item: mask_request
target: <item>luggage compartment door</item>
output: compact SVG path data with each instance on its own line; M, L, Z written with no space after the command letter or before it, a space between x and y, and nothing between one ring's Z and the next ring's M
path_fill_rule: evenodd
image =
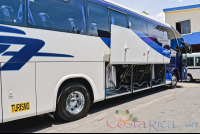
M113 25L111 25L111 53L110 60L111 64L139 64L156 63L156 51L151 48L145 41L146 40L150 40L146 35L141 32L131 30L131 29L121 27Z
M2 91L3 111L3 122L6 122L15 120L29 117L34 116L36 116L36 101L35 80L35 63L33 62L31 63L1 63L1 68L7 68L8 70L2 71L4 70L1 71L2 85ZM20 64L24 64L24 65L21 69L17 70L9 70L8 65L10 67L11 67L19 65Z

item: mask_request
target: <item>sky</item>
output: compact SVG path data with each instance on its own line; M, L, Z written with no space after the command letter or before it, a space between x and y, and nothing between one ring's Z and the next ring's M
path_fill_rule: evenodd
M163 11L163 9L168 8L178 7L182 6L186 6L191 5L200 4L200 0L110 0L119 3L128 7L132 8L141 12L144 11L148 13L152 16L162 21L165 21L165 15Z

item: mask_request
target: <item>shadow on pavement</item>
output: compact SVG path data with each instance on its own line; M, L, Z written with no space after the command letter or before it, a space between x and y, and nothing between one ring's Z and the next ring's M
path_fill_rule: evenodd
M5 132L3 133L7 133L16 132L14 133L21 132L26 132L30 133L35 132L52 127L52 125L66 124L68 122L62 121L64 120L56 119L54 120L48 116L45 115L44 117L33 117L19 120L6 123L2 124L0 124L0 133ZM147 96L161 92L165 91L169 89L170 88L166 86L162 86L162 87L155 88L153 89L140 92L133 94L128 95L115 98L107 100L93 104L93 105L90 109L89 113L87 114L93 114L97 112L103 111L103 110L130 102ZM180 86L176 87L179 88L183 88Z
M89 114L92 114L96 112L102 111L109 108L114 107L118 105L121 105L135 100L140 99L144 97L151 96L149 95L155 94L161 92L162 92L169 89L170 91L170 88L166 86L161 86L163 87L159 87L151 89L144 91L139 92L132 94L119 97L110 99L100 102L98 102L94 104L93 105L90 109ZM180 86L176 87L179 88L183 88Z
M190 82L187 81L183 83L188 83L195 84L193 83L197 84L200 84L200 80L195 80L191 82Z

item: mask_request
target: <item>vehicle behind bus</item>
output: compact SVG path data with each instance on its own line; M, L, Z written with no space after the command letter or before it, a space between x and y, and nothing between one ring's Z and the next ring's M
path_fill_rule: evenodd
M188 76L187 80L190 81L192 81L200 79L200 53L195 53L187 55L187 60L188 72Z

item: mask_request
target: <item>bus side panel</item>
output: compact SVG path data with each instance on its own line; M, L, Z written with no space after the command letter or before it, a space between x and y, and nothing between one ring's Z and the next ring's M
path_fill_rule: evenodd
M25 63L27 64L20 69L21 70L13 71L2 71L2 87L3 115L3 122L6 122L19 119L37 115L36 114L36 106L35 77L35 63ZM10 62L11 66L15 66L17 64L15 63L11 63ZM9 63L0 63L3 65Z
M94 102L100 101L105 99L105 62L37 62L36 65L36 79L37 99L37 113L38 115L50 112L54 112L56 107L57 91L56 86L57 88L58 83L64 79L63 83L66 79L73 78L88 78L92 81L87 81L94 85L93 87L94 97Z

